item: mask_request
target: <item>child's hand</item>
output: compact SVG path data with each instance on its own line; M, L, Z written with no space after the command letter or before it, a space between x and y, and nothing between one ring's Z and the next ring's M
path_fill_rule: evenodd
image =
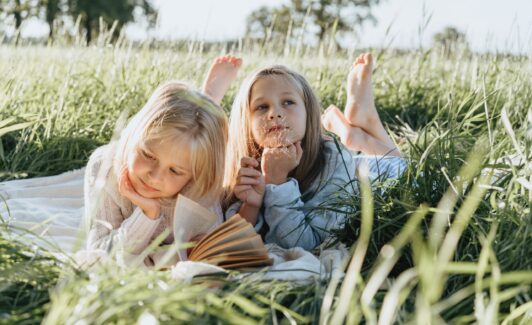
M303 151L301 147L301 142L299 141L286 147L268 148L265 147L263 151L261 163L262 169L265 179L266 184L274 184L278 185L286 182L289 173L298 166L302 156Z
M135 205L142 209L145 215L151 219L155 219L159 218L160 212L160 203L158 199L154 199L146 198L140 195L134 188L129 177L129 173L127 167L124 167L120 175L118 182L118 187L119 193L131 201Z
M234 189L235 195L238 199L256 208L260 208L262 205L265 189L265 183L264 178L261 172L254 168L257 168L259 164L255 159L248 157L243 157L241 160L241 167L238 174L236 184Z

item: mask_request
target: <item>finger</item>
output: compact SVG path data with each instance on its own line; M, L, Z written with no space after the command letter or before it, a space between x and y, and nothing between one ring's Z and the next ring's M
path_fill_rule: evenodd
M118 188L120 193L126 189L127 185L128 178L127 175L127 170L126 168L122 168L118 179Z
M256 178L254 178L242 176L240 177L239 178L237 184L242 185L257 185L261 182Z
M274 148L269 148L267 151L263 152L263 156L267 156L268 158L273 157L285 157L293 155L295 155L295 150L292 145L288 145L290 146L286 146ZM294 153L291 152L293 151Z
M234 187L234 193L236 197L242 200L243 200L243 198L247 197L247 193L251 188L251 186L249 185L238 185Z
M248 157L242 157L240 163L241 167L258 167L258 162L254 158Z
M259 177L261 175L260 171L257 170L252 168L240 168L239 173L238 171L238 176Z

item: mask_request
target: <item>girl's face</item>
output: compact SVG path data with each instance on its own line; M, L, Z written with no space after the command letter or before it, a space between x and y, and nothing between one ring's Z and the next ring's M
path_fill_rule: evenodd
M255 82L251 89L250 104L250 108L251 129L254 140L261 147L274 147L287 146L303 139L306 129L306 110L303 99L293 84L286 77L278 75L272 75L261 78Z
M148 198L163 198L172 197L179 193L191 179L192 173L188 146L174 140L159 140L153 140L141 141L137 147L128 157L128 167L130 179L135 190L142 196Z

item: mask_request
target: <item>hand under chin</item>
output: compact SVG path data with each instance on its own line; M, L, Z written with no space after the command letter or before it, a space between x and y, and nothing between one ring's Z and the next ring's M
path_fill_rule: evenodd
M296 142L301 140L291 134L285 134L283 135L275 135L266 137L262 144L261 143L261 147L266 148L270 148L287 147L295 143Z

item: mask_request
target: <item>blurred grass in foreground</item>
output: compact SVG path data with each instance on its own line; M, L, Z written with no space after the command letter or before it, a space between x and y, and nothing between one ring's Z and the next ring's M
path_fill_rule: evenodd
M0 231L0 323L41 323L87 323L131 323L156 319L162 323L186 322L229 323L365 323L376 324L409 323L526 323L532 320L532 245L531 230L532 172L529 165L532 160L532 64L530 56L481 55L456 52L451 58L436 50L404 52L373 50L377 63L373 81L377 105L382 117L409 161L407 170L395 185L373 184L378 190L371 192L362 181L360 194L347 196L341 190L321 207L331 209L342 205L350 208L345 226L334 233L336 240L352 248L353 259L346 262L346 277L311 281L306 284L279 281L271 282L249 278L241 279L239 275L205 277L188 284L172 280L167 272L145 272L105 267L88 274L34 245L24 243L4 224ZM126 43L88 47L0 47L0 180L51 175L83 166L94 148L111 140L118 116L139 110L157 85L167 79L183 79L198 86L214 56L228 52L244 57L244 67L221 105L228 111L238 84L247 73L262 65L282 62L305 74L322 101L322 106L345 104L345 75L356 53L315 49L292 49L279 55L271 43L259 47L243 44L202 50L201 43L191 42L178 49L159 49L148 46L133 47Z

